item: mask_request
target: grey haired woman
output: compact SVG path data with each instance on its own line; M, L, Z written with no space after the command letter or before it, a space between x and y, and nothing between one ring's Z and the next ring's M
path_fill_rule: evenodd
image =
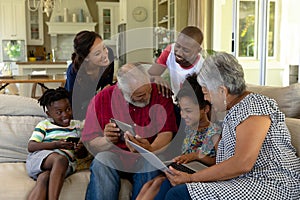
M215 111L225 111L226 113L223 124L222 136L218 146L216 161L217 164L193 174L187 174L176 170L170 167L174 175L172 175L166 172L166 176L174 187L166 191L166 195L165 199L254 199L299 199L300 195L300 159L296 155L296 151L291 142L290 134L285 123L285 116L279 109L277 104L274 100L262 95L253 93L246 90L243 68L238 62L236 58L228 53L220 52L213 56L207 58L202 67L198 76L198 81L202 87L205 97L212 105Z

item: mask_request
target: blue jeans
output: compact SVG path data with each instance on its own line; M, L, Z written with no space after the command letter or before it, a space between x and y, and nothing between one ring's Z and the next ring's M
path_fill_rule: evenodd
M158 194L156 195L155 200L172 200L176 199L185 200L191 200L189 193L185 184L178 185L174 187L173 187L168 179L164 180L161 186Z
M171 188L167 193L164 199L165 200L172 200L176 199L185 200L191 200L191 198L188 191L187 186L185 184L181 184Z
M86 194L86 200L117 200L119 195L120 185L120 175L118 169L120 169L120 165L122 164L118 155L112 152L101 152L97 154L90 167L91 174ZM137 172L132 175L133 184L132 199L135 199L143 185L148 181L152 179L162 172L156 170L150 171L155 169L148 163L143 159L139 159L136 164L141 166L141 171L146 171L142 173Z
M162 173L162 172L158 170L152 166L147 162L144 160L142 159L138 161L138 165L142 165L141 171L143 172L141 173L137 173L133 174L133 187L132 196L132 200L135 200L144 184ZM149 172L144 172L144 171L148 171Z

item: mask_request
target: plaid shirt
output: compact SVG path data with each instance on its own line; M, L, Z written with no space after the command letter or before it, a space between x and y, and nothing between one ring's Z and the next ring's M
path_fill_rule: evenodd
M266 199L270 200L281 199L299 199L300 193L300 160L296 156L296 152L291 143L291 138L285 122L285 116L279 109L277 103L273 100L259 94L250 94L229 110L224 120L223 125L222 137L218 146L216 162L219 163L228 159L235 154L236 138L236 127L250 116L255 115L266 115L270 116L271 122L270 128L264 141L255 164L250 172L244 174L230 180L204 183L200 182L187 184L188 190L192 199L245 199L249 200L256 199Z

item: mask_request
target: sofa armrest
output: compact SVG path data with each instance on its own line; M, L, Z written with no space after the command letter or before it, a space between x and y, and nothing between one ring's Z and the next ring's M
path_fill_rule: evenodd
M286 123L291 135L291 141L294 147L296 148L298 158L300 155L300 119L292 118L286 118Z

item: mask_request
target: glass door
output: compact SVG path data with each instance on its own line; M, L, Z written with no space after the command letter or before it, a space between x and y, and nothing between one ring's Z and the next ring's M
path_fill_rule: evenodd
M39 19L38 15L38 11L33 11L35 12L31 12L30 19L30 39L34 39L34 40L39 38L40 33L39 32L39 28L38 17Z
M258 19L257 2L253 1L239 1L238 9L238 38L237 42L238 46L237 47L238 57L241 57L254 58L257 52L255 46L257 46L257 29Z
M42 7L39 6L37 9L34 9L33 5L34 1L30 0L31 10L27 9L27 44L30 45L43 45L43 33L43 20ZM36 4L40 6L39 1L36 1Z
M108 39L108 41L111 37L111 21L112 23L111 16L111 9L105 8L107 9L103 9L103 38L104 40Z
M279 0L236 0L234 6L236 12L234 16L236 16L235 20L236 27L234 27L234 31L235 39L234 43L235 55L239 60L244 68L246 81L253 84L280 86L286 84L285 67L280 63L279 50L279 45L280 41L279 34L280 19L279 12L280 14Z
M300 45L300 21L299 14L300 0L226 0L219 4L213 4L212 34L212 44L213 50L231 52L237 57L244 69L246 82L252 84L257 84L273 86L286 86L299 81Z
M112 46L110 45L116 46L117 40L118 29L118 25L120 22L120 17L119 12L120 14L119 2L97 2L98 12L99 29L99 33L105 41L106 44ZM124 18L122 18L122 21L124 21Z

